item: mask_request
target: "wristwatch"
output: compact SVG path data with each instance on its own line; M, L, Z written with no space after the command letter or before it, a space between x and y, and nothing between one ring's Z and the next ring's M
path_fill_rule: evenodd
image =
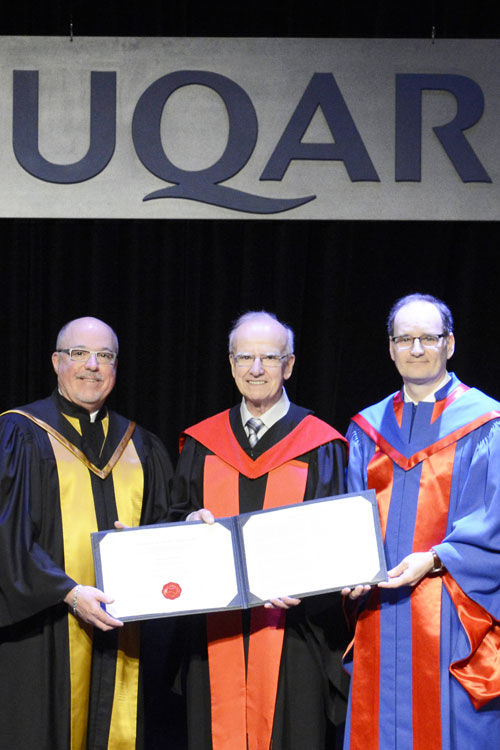
M432 555L433 559L433 566L431 570L430 569L430 573L438 573L443 571L444 569L443 563L441 561L439 557L435 551L434 548L430 548L429 552L430 551Z

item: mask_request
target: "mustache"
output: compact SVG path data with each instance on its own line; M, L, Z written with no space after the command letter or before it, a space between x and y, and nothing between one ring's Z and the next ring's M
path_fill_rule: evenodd
M87 373L83 374L80 374L76 375L77 380L78 379L89 379L101 382L103 381L103 377L100 375L96 373L93 374Z

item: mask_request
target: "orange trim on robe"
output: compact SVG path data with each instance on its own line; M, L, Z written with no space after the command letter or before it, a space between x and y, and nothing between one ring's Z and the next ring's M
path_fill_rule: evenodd
M257 607L252 609L247 666L245 660L241 610L207 614L208 655L211 697L213 750L270 750L284 633L285 611ZM216 517L239 515L239 474L252 479L268 474L263 508L267 509L302 502L307 481L308 464L296 458L334 440L341 440L347 445L346 439L331 426L309 414L285 437L254 461L234 439L227 410L186 429L180 440L181 449L187 434L216 454L206 456L204 467L204 507L209 508Z
M278 466L320 446L335 440L342 440L347 446L347 441L341 434L328 424L310 414L305 417L290 433L255 460L248 455L234 438L229 419L229 409L205 420L184 431L180 441L181 449L186 435L192 437L246 477L253 479L264 475Z
M403 415L404 403L400 390L394 395L393 402L393 408L395 416L397 422L399 427L401 428Z
M457 442L463 437L489 421L500 417L500 411L493 411L484 414L467 424L418 452L407 458L393 447L361 414L355 415L352 419L379 447L393 461L401 468L406 471L412 468L425 459Z
M414 666L412 684L413 706L413 750L439 750L441 746L441 710L440 649L442 581L440 577L426 575L414 589L411 596L412 626L412 662ZM431 456L423 465L420 481L421 490L419 498L413 541L413 552L427 550L442 540L446 532L452 474L456 448L456 443ZM436 719L431 722L421 719L431 715Z
M440 627L442 582L440 577L425 577L413 590L411 599L412 615L412 664L419 665L413 674L413 750L439 750L441 745L440 696ZM379 750L379 692L376 686L380 667L380 605L379 590L374 590L365 609L361 612L356 625L356 633L351 646L357 650L353 666L352 689L352 714L357 717L356 725L351 726L350 750ZM440 542L446 530L451 480L456 443L424 462L421 478L421 495L415 524L413 551L425 550ZM367 467L368 487L376 490L382 532L384 539L391 499L393 479L393 463L390 457L376 447L375 453ZM437 721L421 721L418 717L434 715ZM370 670L365 670L368 662L371 666Z
M446 398L435 401L435 403L431 420L431 424L440 417L449 405L450 405L467 391L471 388L461 382ZM398 426L401 428L402 422L404 402L400 390L393 396L393 409Z
M494 618L480 605L468 597L448 572L443 577L443 582L452 600L464 629L469 639L471 650L469 655L464 659L451 663L450 672L466 690L474 706L478 710L494 698L500 696L500 622Z
M263 607L252 609L247 668L245 661L241 611L213 613L207 616L208 655L212 712L212 750L255 750L269 750L271 742L285 625L285 612L281 610L269 610ZM205 460L204 483L204 504L217 517L239 514L239 471L215 455L208 455ZM263 509L297 503L303 501L309 465L301 461L291 460L269 471Z
M431 420L431 424L435 421L442 415L446 408L450 405L467 391L471 388L461 382L446 398L436 401L435 403Z
M378 676L380 668L380 591L375 589L370 593L369 602L360 615L356 624L355 636L345 654L355 647L357 656L353 663L352 690L352 713L361 719L351 729L350 750L378 750L379 724L379 692L374 687L374 675ZM382 536L384 540L392 491L393 473L393 462L381 451L377 450L367 468L369 489L375 489L381 525ZM371 665L370 671L365 669L366 663Z
M370 594L368 603L360 614L356 623L355 635L346 653L355 648L356 657L353 662L353 667L351 697L351 713L358 718L356 724L351 727L349 750L379 750L379 693L376 683L378 679L380 667L380 590L375 588ZM370 668L365 667L369 664Z

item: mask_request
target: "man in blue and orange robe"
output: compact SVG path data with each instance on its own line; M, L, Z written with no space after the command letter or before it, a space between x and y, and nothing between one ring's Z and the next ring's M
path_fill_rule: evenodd
M349 592L357 607L354 643L345 660L352 677L349 712L344 748L353 750L462 750L468 746L483 750L500 743L500 515L500 404L474 388L468 388L445 368L454 350L453 322L448 307L431 296L415 294L398 301L389 315L390 354L403 379L403 389L355 416L349 429L350 452L348 478L350 492L370 488L376 490L389 573L388 580L369 592L365 586Z
M275 608L257 607L248 612L234 611L187 617L184 623L188 652L185 674L188 711L189 750L287 750L324 750L335 747L335 725L344 722L347 689L341 666L341 653L347 642L340 596L336 594L306 598L303 602L285 596L272 602ZM242 403L186 430L173 486L173 517L205 520L310 500L344 492L345 440L332 428L305 409L290 403L282 386L293 372L293 332L267 313L248 313L237 321L230 336L230 363L234 379L242 397ZM247 421L258 418L257 437L253 436Z

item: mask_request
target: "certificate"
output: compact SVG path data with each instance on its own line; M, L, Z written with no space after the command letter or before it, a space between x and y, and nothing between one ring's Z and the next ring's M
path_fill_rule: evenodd
M251 607L281 596L308 596L363 584L374 584L386 578L386 567L374 490L337 496L217 520L213 525L197 522L184 522L93 533L92 538L97 586L113 597L114 603L106 605L106 611L118 619L129 620Z

